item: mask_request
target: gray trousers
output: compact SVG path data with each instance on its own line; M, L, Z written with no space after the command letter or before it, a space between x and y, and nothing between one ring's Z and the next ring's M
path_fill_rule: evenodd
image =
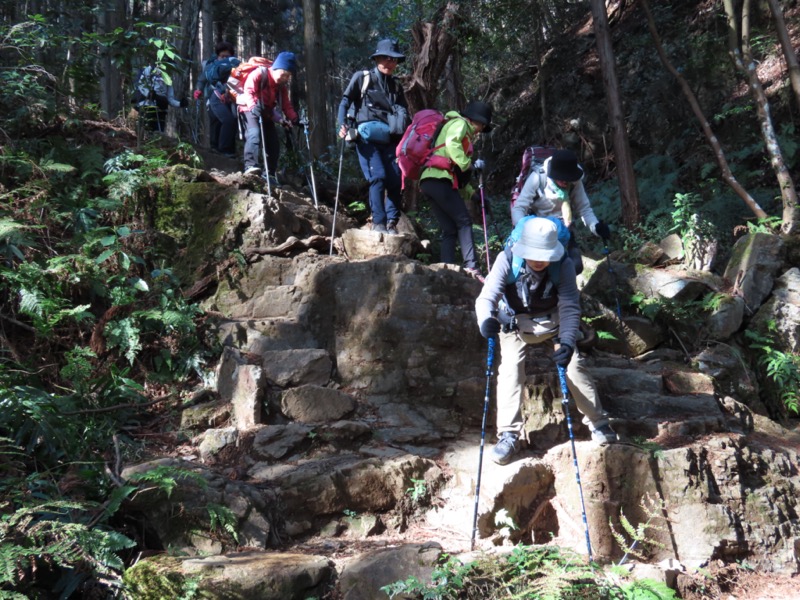
M497 393L497 433L507 432L521 433L523 425L521 410L522 392L526 377L525 370L525 356L528 345L550 342L555 335L539 336L517 332L499 333L501 358L498 370ZM584 415L583 421L592 431L608 423L608 415L602 408L593 380L576 348L566 370L567 385L579 411Z

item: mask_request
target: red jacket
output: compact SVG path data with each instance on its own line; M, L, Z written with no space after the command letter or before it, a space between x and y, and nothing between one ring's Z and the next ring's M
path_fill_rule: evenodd
M263 105L265 115L269 115L279 105L284 115L289 121L297 120L298 116L289 98L288 88L284 85L278 85L273 78L271 69L256 68L248 76L244 86L244 93L237 95L237 106L239 112L250 112L258 101L258 93L260 89L260 98Z

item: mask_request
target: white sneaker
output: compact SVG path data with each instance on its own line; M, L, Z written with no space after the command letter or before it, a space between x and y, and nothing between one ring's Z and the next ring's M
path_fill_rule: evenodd
M250 166L252 167L247 167L244 171L244 175L259 174L260 174L262 170L260 167L256 166Z

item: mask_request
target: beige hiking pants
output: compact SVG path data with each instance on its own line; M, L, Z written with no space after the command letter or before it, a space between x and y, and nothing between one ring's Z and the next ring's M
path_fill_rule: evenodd
M517 332L499 333L501 358L498 370L497 395L497 434L507 431L521 433L523 424L521 409L522 391L526 376L524 368L527 345L549 343L555 335L539 336ZM602 408L593 380L576 349L566 370L567 385L579 411L584 415L583 421L592 431L608 423L608 415Z

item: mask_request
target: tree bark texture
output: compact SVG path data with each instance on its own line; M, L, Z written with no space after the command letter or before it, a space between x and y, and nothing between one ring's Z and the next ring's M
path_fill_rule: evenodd
M326 78L322 37L321 9L319 0L303 0L306 95L307 103L311 151L314 157L319 157L331 143L331 127L329 123L324 82Z
M405 93L411 115L419 110L435 106L439 91L439 81L446 68L449 57L455 45L456 39L452 32L457 22L457 5L450 1L439 14L435 22L417 22L412 26L413 48L415 60Z
M737 180L731 171L720 143L703 112L694 93L686 80L673 65L666 54L647 0L641 0L641 5L646 17L648 26L660 59L664 67L676 78L696 117L710 146L721 171L723 179L731 188L745 203L757 218L768 218L767 214Z
M103 47L100 51L100 68L102 73L100 81L100 103L103 116L110 119L116 118L122 112L123 106L122 79L118 67L113 64L111 54L108 48ZM125 28L126 16L126 0L106 0L98 12L98 30L101 34L113 32L117 27Z
M623 108L617 79L615 62L606 12L605 0L591 0L594 29L597 41L597 48L605 89L619 184L621 198L623 223L629 227L638 223L640 218L638 193L628 139Z
M794 49L789 35L781 6L779 0L767 0L775 23L776 33L780 42L787 67L789 78L798 108L800 108L800 63Z

